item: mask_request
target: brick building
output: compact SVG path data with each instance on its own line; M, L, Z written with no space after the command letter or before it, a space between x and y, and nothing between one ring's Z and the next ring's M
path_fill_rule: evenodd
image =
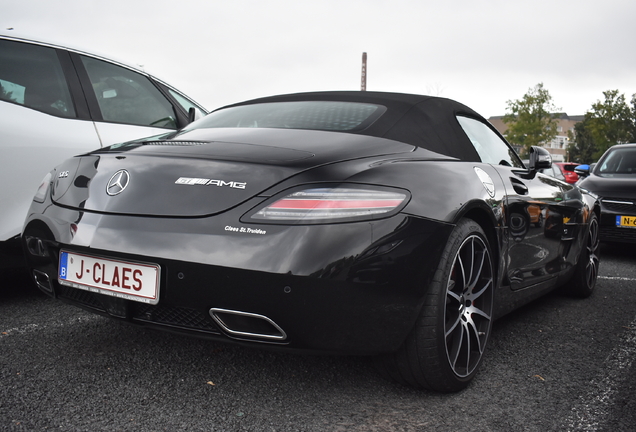
M569 116L565 113L559 113L557 120L557 136L550 142L543 145L551 154L554 162L560 162L567 161L567 149L569 142L568 131L570 131L574 134L574 125L584 119L584 115ZM488 119L493 126L505 137L508 127L503 121L504 116L493 116ZM511 143L517 152L520 152L520 147Z

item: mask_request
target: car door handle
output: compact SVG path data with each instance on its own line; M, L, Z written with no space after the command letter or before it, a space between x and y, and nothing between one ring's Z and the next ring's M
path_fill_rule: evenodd
M510 178L513 188L517 194L522 195L527 195L528 193L528 188L524 183L519 180L514 178Z

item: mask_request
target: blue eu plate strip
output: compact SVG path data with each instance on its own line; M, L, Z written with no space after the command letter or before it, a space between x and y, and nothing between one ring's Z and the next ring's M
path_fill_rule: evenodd
M67 267L68 253L64 252L62 252L60 256L59 277L61 279L66 279L67 271Z

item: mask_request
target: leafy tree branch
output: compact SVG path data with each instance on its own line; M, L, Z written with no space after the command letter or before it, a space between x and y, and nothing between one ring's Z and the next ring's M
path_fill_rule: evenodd
M539 83L534 88L530 88L526 94L519 100L511 100L507 101L507 112L502 121L507 124L508 128L506 134L507 139L513 144L522 145L522 157L527 154L531 146L543 145L553 139L557 134L557 113L560 109L553 104L552 98L548 90L544 88L543 83Z

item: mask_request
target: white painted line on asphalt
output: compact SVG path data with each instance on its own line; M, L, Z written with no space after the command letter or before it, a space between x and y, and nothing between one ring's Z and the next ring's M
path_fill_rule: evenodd
M626 331L621 337L618 344L610 353L604 363L604 374L590 381L589 385L590 391L586 394L580 397L564 423L567 431L594 431L607 430L605 425L610 410L615 403L615 398L619 390L630 374L636 355L636 319L631 322Z
M40 326L37 324L27 324L29 325L19 328L14 328L0 331L0 337L15 334L21 334L37 330Z
M629 281L636 281L636 278L617 277L603 276L598 276L598 279L612 280Z
M40 330L44 330L50 327L58 328L85 322L93 321L97 319L105 319L101 316L96 314L88 314L85 316L75 317L65 322L59 322L52 324L42 326L37 324L28 324L24 326L20 327L11 328L6 330L0 329L0 338L12 335L16 335L28 333Z

